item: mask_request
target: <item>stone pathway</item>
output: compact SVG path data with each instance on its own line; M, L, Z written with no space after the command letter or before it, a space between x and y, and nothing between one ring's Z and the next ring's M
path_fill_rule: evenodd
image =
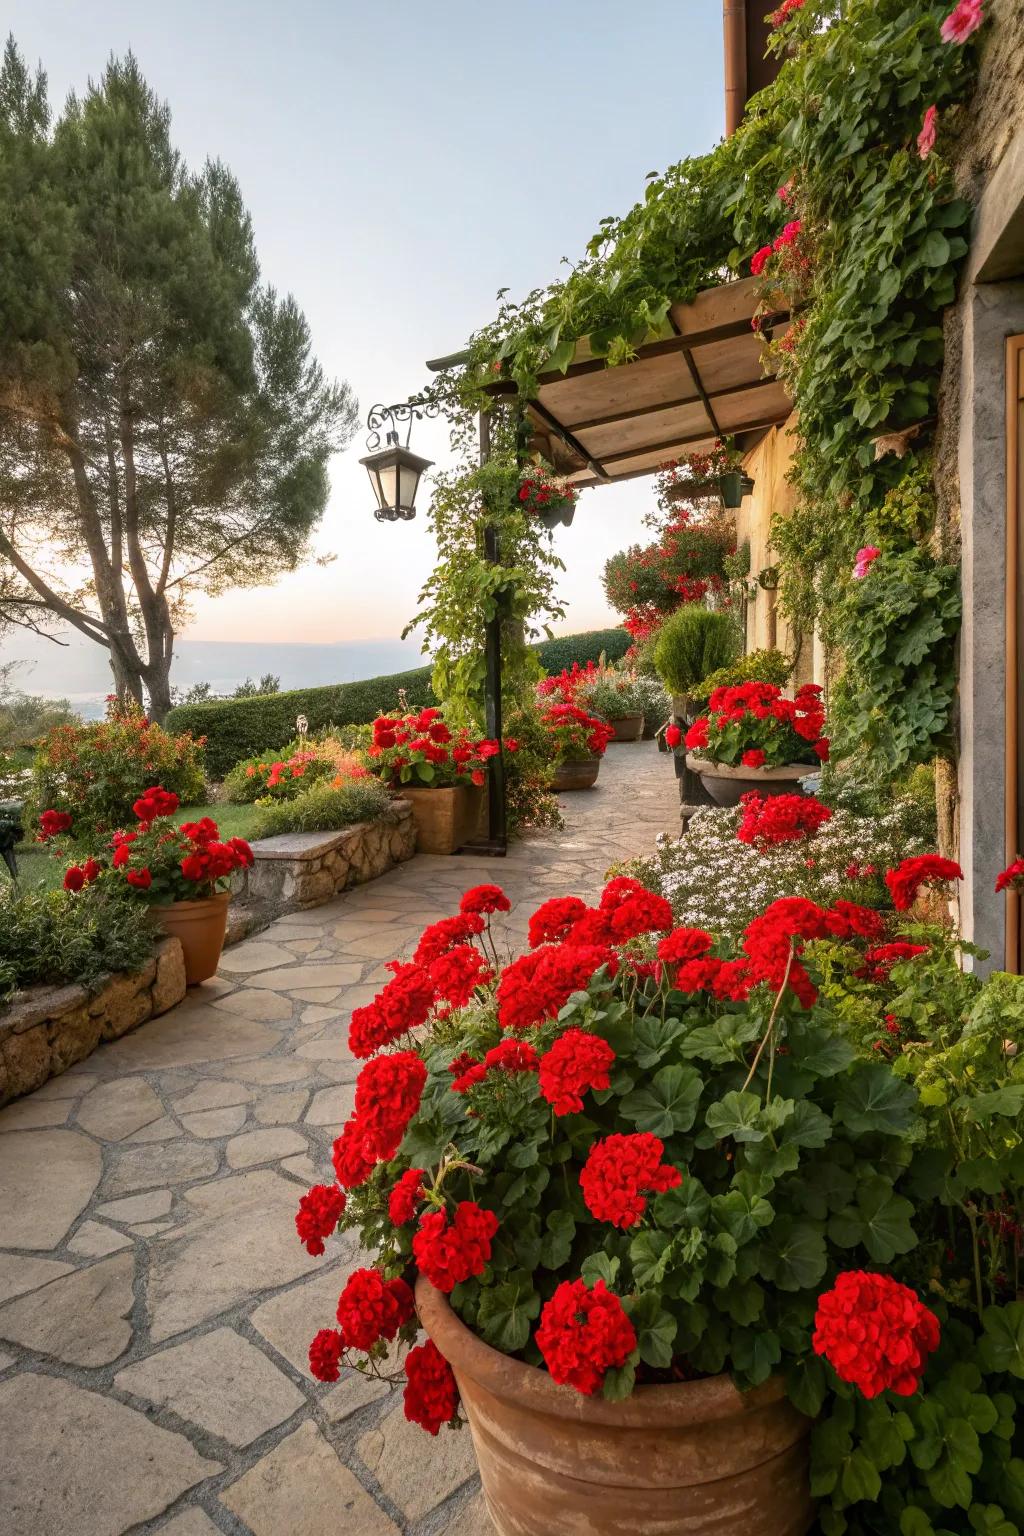
M324 1258L310 1258L295 1237L293 1218L299 1195L314 1181L331 1178L330 1145L351 1108L358 1065L346 1050L347 1016L387 979L384 961L408 953L425 924L456 910L460 892L481 880L499 880L515 903L497 936L511 951L522 949L528 915L554 893L595 898L609 864L652 847L657 832L678 829L678 802L670 762L649 744L610 747L596 791L563 797L566 830L523 841L502 861L422 856L318 909L288 917L225 954L220 975L167 1015L149 1022L0 1113L0 1432L3 1536L106 1536L159 1531L171 1536L386 1536L485 1536L489 1529L468 1432L430 1439L404 1419L400 1396L353 1373L326 1387L309 1378L305 1351L315 1330L330 1325L344 1276L360 1261L352 1243L333 1239Z

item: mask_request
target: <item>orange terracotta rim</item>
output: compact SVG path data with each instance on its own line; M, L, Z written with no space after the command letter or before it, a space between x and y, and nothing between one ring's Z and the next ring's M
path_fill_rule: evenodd
M216 893L210 897L175 902L170 904L154 905L150 908L151 913L160 914L172 911L183 914L194 912L198 913L218 904L228 904L231 900L233 894L230 890Z
M757 1388L741 1393L726 1374L691 1382L637 1388L630 1398L616 1402L583 1395L571 1387L557 1385L547 1373L503 1354L489 1346L461 1322L442 1293L421 1276L415 1281L416 1308L425 1330L457 1373L463 1373L495 1396L533 1412L554 1417L628 1429L675 1428L738 1417L781 1400L786 1395L782 1377L774 1377Z

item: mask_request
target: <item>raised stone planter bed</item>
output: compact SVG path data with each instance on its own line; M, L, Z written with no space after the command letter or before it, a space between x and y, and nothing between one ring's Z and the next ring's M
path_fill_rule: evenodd
M233 900L228 912L227 944L233 943L265 926L284 913L311 908L323 904L348 887L372 880L413 856L416 850L416 826L411 805L405 800L395 800L384 817L372 822L357 823L338 832L291 833L251 843L255 864L232 877Z
M0 1010L0 1105L33 1090L91 1054L101 1040L114 1040L148 1019L165 1012L184 998L186 987L182 950L178 939L162 939L148 964L137 973L112 975L91 990L81 985L30 988L14 1003Z

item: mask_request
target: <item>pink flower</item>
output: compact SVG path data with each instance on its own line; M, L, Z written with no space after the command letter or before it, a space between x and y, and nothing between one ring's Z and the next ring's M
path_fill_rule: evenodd
M941 36L943 41L961 45L983 24L982 0L961 0L941 25Z
M920 157L923 160L927 158L935 144L937 120L938 115L936 105L927 107L924 117L922 127L917 138L917 144Z
M773 253L772 246L766 245L758 250L751 259L751 273L755 276L760 276L768 260Z
M881 550L874 546L865 546L857 551L853 573L853 578L857 580L864 579L873 563L880 556Z

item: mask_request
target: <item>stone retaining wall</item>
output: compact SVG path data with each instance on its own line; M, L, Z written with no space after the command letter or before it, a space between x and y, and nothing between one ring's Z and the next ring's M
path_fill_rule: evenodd
M176 937L161 940L148 964L137 973L112 975L91 991L80 985L29 988L12 1006L0 1010L0 1105L33 1090L92 1053L100 1041L116 1039L151 1017L162 1014L182 1000L186 990L182 949Z
M284 913L319 906L347 888L379 877L397 864L412 857L416 848L416 826L410 802L396 799L382 818L372 822L358 823L337 832L285 834L252 843L255 865L233 877L234 899L229 910L227 943L232 943L265 926Z

